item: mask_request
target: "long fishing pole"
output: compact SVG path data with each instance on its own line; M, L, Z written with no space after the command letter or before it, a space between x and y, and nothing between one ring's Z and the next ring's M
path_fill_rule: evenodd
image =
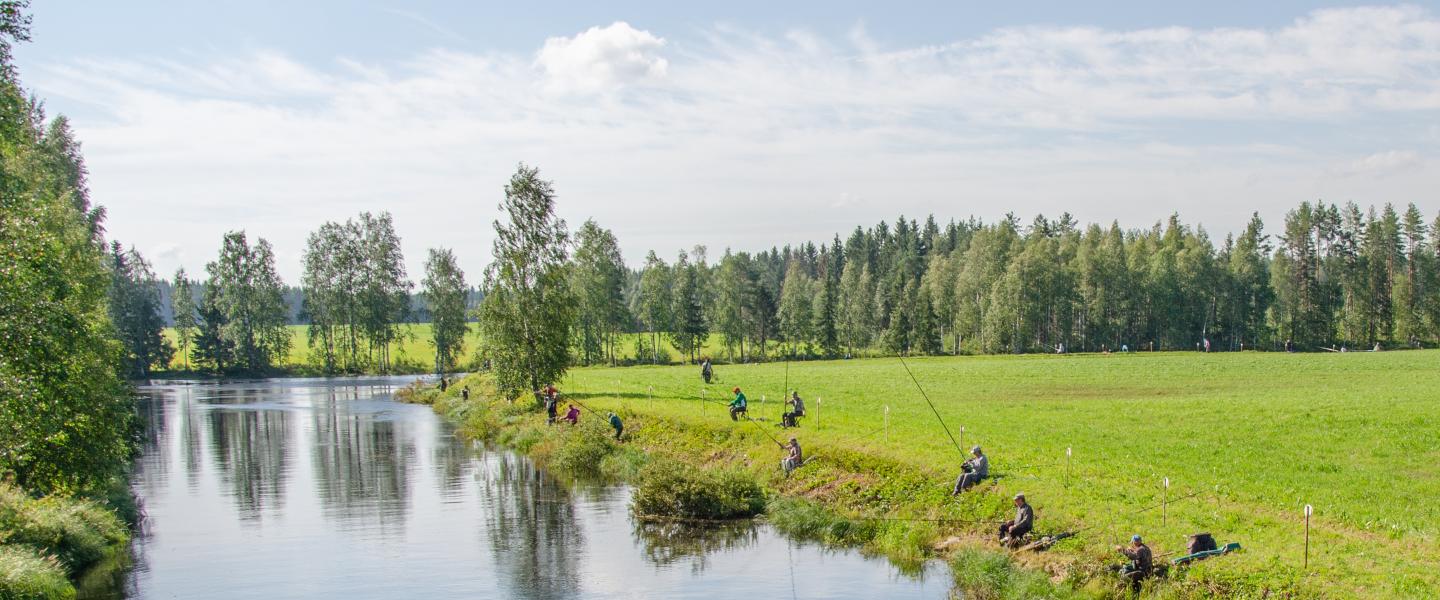
M922 396L925 400L951 440L953 445L959 454L964 457L965 453L961 448L958 441L950 430L933 403L929 398L925 391L904 360L903 356L897 356L903 366Z
M754 419L746 415L745 420L755 425L763 433L775 443L779 446L783 448L785 445L772 435L770 433L767 429Z

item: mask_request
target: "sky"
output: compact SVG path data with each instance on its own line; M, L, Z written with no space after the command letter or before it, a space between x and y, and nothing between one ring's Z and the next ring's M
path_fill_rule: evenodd
M1173 213L1205 227L1217 243L1258 212L1272 233L1300 201L1415 204L1432 220L1440 208L1440 10L1436 2L1386 5L1288 2L1036 2L994 3L730 2L704 7L682 2L162 2L34 2L32 41L15 49L22 80L56 113L69 116L85 148L93 201L107 206L109 237L138 248L165 278L180 266L198 276L228 230L271 240L285 281L298 284L306 236L326 221L342 221L365 211L393 213L412 279L419 281L427 248L452 247L472 283L487 265L504 185L520 163L536 166L557 191L557 211L574 229L589 218L614 231L632 268L652 249L667 260L698 243L715 259L727 248L751 251L845 235L857 226L933 214L941 221L1071 212L1079 221L1147 227Z

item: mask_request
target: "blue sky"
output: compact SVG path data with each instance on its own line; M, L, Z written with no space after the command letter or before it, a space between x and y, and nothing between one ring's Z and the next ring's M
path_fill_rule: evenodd
M816 240L902 214L955 218L1071 212L1081 219L1143 228L1175 211L1221 238L1258 211L1275 232L1285 210L1302 200L1415 203L1432 216L1440 209L1440 10L1432 3L1372 6L1289 2L908 3L719 3L709 8L674 2L554 3L143 2L35 2L33 42L16 49L22 75L53 111L71 115L86 147L95 199L109 207L111 236L139 246L163 275L182 265L194 274L213 256L223 231L241 228L276 243L286 280L296 281L305 235L323 222L374 209L394 212L415 278L427 247L455 247L473 279L488 261L491 222L505 178L523 160L556 182L562 214L575 225L589 217L616 231L632 264L652 248L667 257L694 244L752 250L776 243Z

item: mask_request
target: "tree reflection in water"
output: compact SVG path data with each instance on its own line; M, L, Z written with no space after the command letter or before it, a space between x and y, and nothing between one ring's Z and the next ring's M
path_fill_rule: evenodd
M310 424L315 436L312 458L317 493L328 516L379 531L403 531L409 507L411 476L417 453L414 443L416 437L413 432L402 430L413 425L388 419L381 413L351 410L355 402L369 397L370 389L353 387L336 387L316 400Z
M568 487L546 475L530 461L513 453L487 454L487 476L480 481L481 496L487 509L486 528L499 577L508 597L533 599L572 598L579 593L582 561L583 535L576 521L576 511Z
M293 423L289 411L254 409L250 410L209 410L208 416L212 454L223 481L231 487L239 515L243 521L256 521L267 511L283 509L286 478L292 446L288 439ZM222 390L242 402L259 402L262 398L256 389Z
M703 573L709 563L709 556L716 552L747 549L758 541L759 527L753 522L701 525L670 522L648 522L636 520L634 534L643 544L646 559L658 567L668 567L683 561L689 561L692 574Z

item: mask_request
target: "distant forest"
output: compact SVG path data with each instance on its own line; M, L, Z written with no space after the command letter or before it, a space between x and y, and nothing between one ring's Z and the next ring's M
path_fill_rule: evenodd
M1118 223L1080 225L1068 214L1023 222L1012 214L995 222L900 218L833 237L828 243L805 242L752 253L727 249L718 258L699 245L668 262L651 251L642 265L625 266L614 233L589 220L574 232L553 232L565 275L555 286L574 309L566 343L575 364L695 361L712 338L723 347L716 359L737 361L889 354L1032 353L1161 350L1360 350L1431 346L1440 343L1440 276L1437 272L1440 217L1428 222L1415 206L1377 208L1306 202L1289 212L1278 232L1268 232L1256 214L1243 230L1216 241L1202 228L1171 217L1148 228L1123 229ZM310 237L302 286L284 285L274 273L273 256L263 238L251 246L242 233L230 233L208 280L191 282L186 323L197 329L197 363L219 370L268 366L290 342L284 324L310 325L306 344L323 349L325 371L383 370L397 324L431 322L428 296L408 279L390 215L365 213L345 223L327 223ZM426 270L439 266L455 290L449 322L474 321L486 290L466 284L449 250L433 250ZM176 325L174 282L158 280L134 251L138 277L153 284L155 307L164 323ZM207 313L225 323L203 336ZM226 346L245 349L245 361L232 356ZM671 357L662 339L684 356Z

